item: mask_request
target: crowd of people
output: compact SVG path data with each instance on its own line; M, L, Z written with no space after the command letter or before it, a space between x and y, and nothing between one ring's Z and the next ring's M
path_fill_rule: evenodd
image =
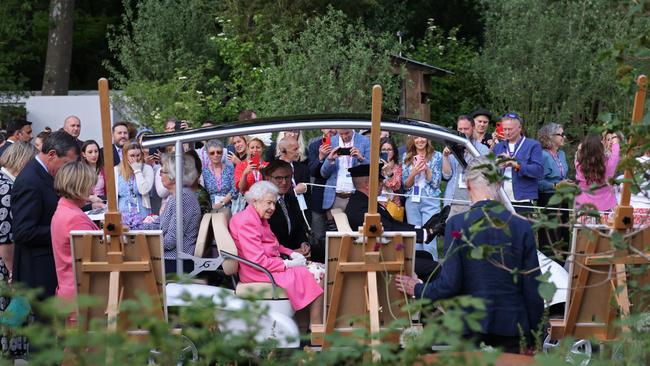
M273 142L269 135L234 136L227 141L211 140L184 147L182 177L176 176L174 146L158 149L142 149L142 137L151 130L137 131L130 122L116 122L112 127L113 165L103 160L103 147L94 140L80 141L81 121L76 115L66 118L60 131L41 131L33 140L30 121L14 120L6 126L7 139L0 148L0 267L12 281L41 290L40 299L56 295L66 299L75 298L69 239L70 230L98 229L83 211L106 208L106 170L114 168L118 207L125 225L133 229L162 229L166 273L176 272L177 236L182 236L183 252L194 255L201 216L214 210L230 210L233 215L229 228L242 257L268 267L297 310L313 303L312 323L322 319L322 279L325 232L333 226L332 208L344 210L353 229L361 225L365 213L370 179L379 179L381 190L378 207L385 230L415 231L417 236L415 270L418 278L397 278L398 287L409 294L437 299L465 293L491 300L494 307L484 325L485 340L512 346L521 325L525 331L533 330L541 317L540 299L533 294L534 275L525 278L523 286L504 287L517 298L496 300L493 292L486 292L490 281L512 282L512 276L467 262L461 251L451 253L463 233L485 210L485 201L497 201L498 182L491 181L480 168L494 163L444 146L439 152L429 139L409 135L402 146L384 130L380 144L380 177L369 177L370 139L353 129L326 129L307 142L301 130L282 131ZM578 148L575 161L575 179L571 179L569 165L563 149L565 138L563 125L552 123L545 124L535 137L526 133L522 117L511 112L494 119L489 111L482 109L456 118L457 131L468 138L481 155L495 154L506 194L518 214L530 218L536 206L554 206L547 214L568 221L568 203L549 205L550 198L561 185L575 184L583 190L576 198L576 208L595 207L597 221L617 205L616 189L609 182L616 174L621 137L615 133L587 135ZM527 220L494 210L494 214L510 224L510 230L474 238L484 244L510 243L519 260L509 264L517 268L528 269L538 267L534 249L567 240L566 228L546 229L534 235ZM646 195L634 195L635 221L642 224L650 208ZM190 128L187 122L169 118L163 127L166 132ZM183 202L183 233L176 233L176 200ZM265 281L244 264L239 278L243 281ZM240 120L255 119L254 111L242 111ZM447 258L440 274L434 275L440 257ZM439 253L436 238L444 235L444 249ZM182 197L176 197L176 185L182 185ZM191 263L184 263L183 272L191 272ZM470 164L465 169L459 158ZM640 160L650 159L648 152Z

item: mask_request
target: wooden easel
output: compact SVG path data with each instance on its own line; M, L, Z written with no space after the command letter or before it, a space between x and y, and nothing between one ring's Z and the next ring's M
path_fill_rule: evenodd
M83 316L85 327L92 318L105 317L108 331L131 330L126 317L120 314L120 303L126 299L137 299L136 292L140 291L147 295L152 306L150 315L165 320L164 295L164 274L162 259L161 232L155 232L151 234L139 233L124 234L127 228L123 228L120 213L117 209L117 201L114 169L109 168L105 170L108 208L105 218L103 232L77 233L81 236L78 242L73 238L76 277L78 293L97 296L105 300L105 308L98 312L97 309L84 309L79 315ZM112 138L110 117L108 81L102 77L98 82L102 127L104 160L110 165L113 160Z
M375 177L379 176L380 125L382 102L382 88L378 85L374 85L372 92L372 119L370 165L370 182L368 204L368 211L364 216L364 225L358 229L366 244L363 253L355 259L351 254L354 250L353 237L349 235L342 237L338 253L338 263L332 277L328 271L328 278L334 277L331 294L328 298L328 309L325 321L324 336L331 335L334 331L337 320L341 314L341 306L343 293L345 288L354 288L358 292L360 283L355 284L351 279L356 275L365 273L365 285L363 294L369 319L368 328L373 338L370 344L377 345L381 341L375 336L381 331L380 312L388 310L380 308L380 300L378 284L378 274L392 274L405 273L405 263L404 250L395 250L395 244L400 243L404 246L402 236L393 237L391 244L379 244L380 250L375 249L376 244L383 233L381 218L377 211L378 181ZM322 332L312 330L313 340L322 340L325 349L329 346L327 340L322 337ZM379 354L373 351L373 360L379 360ZM399 309L404 302L392 305ZM358 294L356 301L360 300Z
M633 306L637 311L648 311L650 304L648 300L638 296L631 303L628 291L628 282L634 280L639 288L650 284L650 260L650 226L638 232L631 232L633 223L633 209L630 205L630 183L626 182L623 186L621 201L615 212L615 216L611 227L601 230L585 227L574 229L574 242L572 246L572 254L573 262L570 280L571 286L564 319L559 321L551 321L550 338L556 340L569 336L585 339L594 338L600 341L610 341L615 339L623 328L618 328L615 319L628 317ZM631 123L638 123L643 118L647 79L645 75L640 75L637 81L639 89L636 93ZM627 236L621 249L613 247L610 233L616 233ZM644 266L645 271L629 271L630 267ZM632 172L626 168L625 178L632 178ZM629 138L629 146L634 146L634 135ZM613 298L617 306L609 305ZM629 158L632 153L631 148L627 153Z

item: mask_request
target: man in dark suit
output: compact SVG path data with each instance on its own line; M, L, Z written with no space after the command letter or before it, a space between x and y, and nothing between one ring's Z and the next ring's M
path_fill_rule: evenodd
M354 230L363 225L364 215L368 210L369 176L370 167L367 163L348 169L354 185L355 191L351 196L345 211L350 226ZM435 218L429 220L422 229L416 229L413 225L395 220L386 209L378 202L376 211L380 214L383 231L416 231L416 242L421 243L427 243L437 235L434 231L433 225L435 222ZM437 265L429 252L422 250L416 250L415 271L418 277L426 280L434 273ZM383 177L379 176L380 182L377 190L381 193ZM382 164L380 164L379 171L381 175Z
M278 187L278 193L279 197L276 205L276 209L271 217L268 221L271 229L280 243L284 246L297 251L304 255L310 254L311 249L308 242L306 227L301 211L296 198L292 191L292 170L290 164L282 160L274 160L263 169L263 173L265 180L269 181Z
M67 162L78 160L78 148L73 137L64 131L56 131L46 138L43 143L42 152L28 162L16 179L11 194L11 210L13 217L13 231L15 247L13 273L14 281L20 282L29 287L43 289L39 296L43 299L54 295L57 285L57 279L52 248L50 232L50 223L57 206L58 198L53 188L54 177L61 166Z
M16 119L8 122L6 132L7 130L7 139L4 145L0 146L0 157L4 151L15 142L20 141L30 142L32 139L32 122L27 121L23 119Z
M125 143L129 141L129 122L118 122L113 125L112 130L113 146L113 160L114 166L118 165L122 159L122 149ZM103 156L103 147L100 151L100 155Z
M427 298L433 301L464 295L484 299L486 316L481 321L481 331L477 333L465 329L465 336L494 347L501 347L507 352L519 352L520 331L526 337L529 347L534 345L533 331L537 330L542 318L544 303L538 292L539 281L535 278L541 274L538 261L533 231L529 222L512 214L496 201L499 184L488 181L486 167L494 173L498 169L488 158L480 157L471 161L466 170L465 179L472 206L469 212L456 215L447 221L445 236L445 255L440 275L428 285L408 276L396 276L397 288L410 295ZM474 247L484 247L485 257L473 258L470 253ZM506 224L508 228L496 227L493 223Z

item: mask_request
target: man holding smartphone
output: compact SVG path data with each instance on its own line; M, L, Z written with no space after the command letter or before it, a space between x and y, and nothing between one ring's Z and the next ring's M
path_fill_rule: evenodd
M366 137L357 133L351 129L337 129L338 137L331 138L331 149L322 165L320 170L321 176L327 180L323 198L323 210L329 210L332 208L338 208L345 210L350 197L354 191L354 186L348 169L357 165L367 163L370 155L370 140ZM331 214L328 214L328 219L332 220Z

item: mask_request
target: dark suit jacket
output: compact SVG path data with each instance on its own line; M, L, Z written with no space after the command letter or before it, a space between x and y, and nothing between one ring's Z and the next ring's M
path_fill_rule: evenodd
M291 193L286 193L284 197L291 223L291 232L288 231L288 227L286 219L282 210L278 203L272 216L268 221L272 231L274 233L280 244L291 249L299 249L301 242L308 242L305 225L296 197Z
M41 299L54 295L57 285L57 279L54 262L50 232L50 224L58 203L58 198L54 190L52 177L34 157L17 177L11 192L11 210L13 217L13 232L15 248L13 274L15 280L21 282L31 288L42 288Z
M1 146L0 147L0 157L4 152L4 151L14 143L10 140L6 140L5 144Z
M364 215L368 210L368 196L360 191L355 191L351 196L345 211L349 223L352 229L354 230L363 225ZM416 231L416 242L421 243L423 238L423 233L421 229L416 229L413 225L395 220L385 208L381 205L377 204L377 210L380 215L383 228L384 231Z
M112 166L117 166L121 161L117 149L114 144L112 144L113 150L113 161L114 165ZM100 154L103 158L103 146L100 150Z
M318 137L311 140L308 146L308 167L309 175L314 178L312 183L324 185L327 181L321 176L320 172L323 162L319 160L319 149L322 143L322 139ZM308 205L310 205L310 209L317 212L324 212L322 207L323 203L323 198L324 188L320 187L310 186L310 201L308 201Z
M519 336L518 325L532 341L530 330L536 330L541 320L544 306L543 301L538 292L539 281L535 278L541 274L539 268L526 275L518 275L515 282L512 274L483 259L472 259L468 256L471 249L463 240L453 238L463 232L467 238L473 235L472 244L478 246L482 245L497 248L491 258L511 269L530 270L539 266L534 236L531 226L527 221L514 216L495 201L482 201L474 204L468 213L455 215L448 220L446 226L444 249L446 254L439 277L427 285L419 284L415 286L415 293L417 297L423 296L432 300L445 299L460 295L468 295L483 299L486 306L486 315L481 321L482 333L504 336ZM492 227L487 222L480 231L470 234L470 226L482 219L487 215L493 220L498 219L502 222L507 223L509 231Z

